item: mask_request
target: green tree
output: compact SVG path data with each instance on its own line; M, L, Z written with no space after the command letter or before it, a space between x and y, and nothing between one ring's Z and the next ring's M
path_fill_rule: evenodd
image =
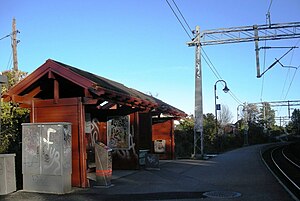
M179 124L175 127L175 144L176 156L179 157L190 158L193 153L194 147L194 118L192 115L185 118L181 119ZM216 153L218 148L218 141L216 133L215 118L215 117L212 113L208 113L203 115L203 126L204 148L204 152L207 153Z
M179 124L177 125L175 129L179 131L183 131L187 133L193 133L194 127L194 118L191 114L190 116L188 116L180 120Z
M258 120L261 125L265 128L269 129L269 130L274 128L275 130L275 111L273 110L268 102L264 102L262 103L263 107L260 108L260 114L258 116L259 119Z
M7 153L10 147L14 147L14 141L16 146L17 145L21 142L21 123L25 122L28 117L29 113L29 109L20 108L17 104L10 102L6 102L2 103L3 101L1 100L2 105L1 108L1 120L0 143L0 153ZM6 71L2 74L8 77L8 83L7 85L3 85L1 89L1 94L5 93L6 91L24 77L25 77L27 73L19 71Z
M299 135L300 133L300 109L295 109L292 114L291 118L290 127L293 135L294 134Z
M216 138L216 133L215 116L211 113L206 113L208 114L204 114L203 118L204 130L204 140L210 143L214 141Z
M178 125L175 128L175 132L174 130L175 136L175 147L176 157L181 158L190 158L193 152L193 148L194 146L193 141L194 143L194 117L191 115L187 117L180 120Z
M213 153L217 152L218 146L218 138L216 131L215 117L212 113L208 113L203 116L203 126L204 144L204 152L207 153Z

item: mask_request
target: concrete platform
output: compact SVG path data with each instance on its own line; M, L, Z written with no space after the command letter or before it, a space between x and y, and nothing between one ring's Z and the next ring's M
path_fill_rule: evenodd
M104 188L74 189L72 193L64 195L55 195L31 193L20 191L4 196L0 196L0 200L97 200L194 200L200 200L209 201L214 200L231 201L235 200L248 201L293 201L292 197L288 194L266 167L260 156L260 151L267 145L257 145L253 146L245 147L222 154L208 160L188 160L160 161L160 170L117 171L113 171L112 187ZM210 197L203 196L206 192Z

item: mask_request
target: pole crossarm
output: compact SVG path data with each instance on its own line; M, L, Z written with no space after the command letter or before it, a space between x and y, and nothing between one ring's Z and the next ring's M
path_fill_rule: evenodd
M230 43L249 42L257 40L276 40L285 39L300 38L300 22L292 22L290 23L280 23L267 25L259 25L247 26L227 28L208 30L200 32L200 42L202 46L209 45L226 44ZM192 41L187 45L193 46ZM194 38L193 42L195 43L196 41Z
M249 103L252 104L257 105L259 107L263 107L264 109L264 104L267 103L271 104L270 105L270 107L288 107L288 118L291 118L290 110L291 112L292 108L290 107L295 106L300 106L300 100L290 100L286 101L277 101L265 102Z
M279 101L263 102L251 103L249 104L254 104L260 106L258 107L263 107L264 102L265 103L269 103L271 107L275 107L288 106L300 106L300 100L293 100L291 101Z

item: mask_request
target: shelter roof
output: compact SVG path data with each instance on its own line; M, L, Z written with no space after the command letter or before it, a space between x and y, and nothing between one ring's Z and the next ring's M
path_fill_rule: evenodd
M26 104L30 103L32 99L48 99L55 98L55 95L50 95L55 89L55 83L53 87L53 80L58 80L60 90L57 93L60 98L75 97L83 97L86 104L100 104L105 101L109 101L117 104L124 105L158 113L168 114L174 116L187 116L184 112L158 99L114 81L86 71L80 69L48 58L46 62L25 78L9 90L4 96L6 101L10 100L21 103Z

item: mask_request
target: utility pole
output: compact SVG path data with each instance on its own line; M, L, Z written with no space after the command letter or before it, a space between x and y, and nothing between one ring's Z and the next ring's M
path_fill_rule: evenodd
M17 33L19 33L19 32L16 28L16 20L17 19L13 18L12 27L12 35L11 39L12 39L11 43L13 52L13 69L16 73L18 71L18 67L17 52L17 44L19 41L17 39Z
M197 159L203 157L204 153L203 148L203 106L202 85L202 78L201 57L201 53L200 32L200 27L196 26L195 34L195 38L190 42L187 43L188 47L195 46L195 114L194 139L194 149L193 158Z
M194 138L194 158L199 158L204 155L203 148L203 111L202 80L201 57L201 47L207 45L227 44L231 43L250 42L255 41L255 42L257 77L259 78L263 75L260 72L259 60L259 56L258 52L259 50L259 46L258 42L266 40L278 40L285 39L300 38L300 22L295 22L291 23L262 25L247 26L217 29L204 31L200 33L200 27L196 25L195 36L196 37L186 44L190 47L195 45L195 115ZM198 146L200 141L200 147Z

